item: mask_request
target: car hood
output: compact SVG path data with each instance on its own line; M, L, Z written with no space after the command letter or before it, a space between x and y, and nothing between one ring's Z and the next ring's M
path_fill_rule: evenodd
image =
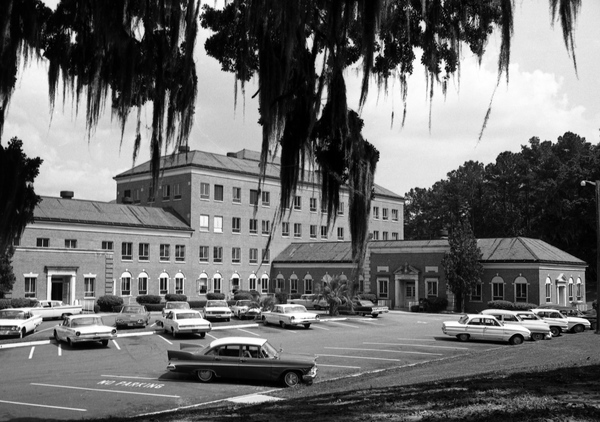
M279 360L287 362L291 362L299 364L307 365L311 366L315 364L318 356L312 355L306 355L293 353L281 352L279 354Z
M0 325L5 326L19 325L24 323L24 322L28 320L24 319L0 319Z
M585 325L589 325L590 324L589 320L585 319L586 318L574 317L568 316L567 319L570 323L580 323Z

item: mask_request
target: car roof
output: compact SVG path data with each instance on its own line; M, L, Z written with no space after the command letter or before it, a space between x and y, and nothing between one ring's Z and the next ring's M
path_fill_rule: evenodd
M209 346L210 347L220 346L230 344L240 344L261 346L268 341L266 339L251 337L227 337L212 341Z
M65 318L74 319L79 319L89 317L100 317L100 315L94 314L79 314L75 315L70 315Z
M486 310L482 310L480 313L485 315L490 314L509 314L513 315L517 312L513 310L499 309L484 309Z
M193 309L173 309L169 310L169 313L177 314L182 313L191 313L189 312L201 313L197 310Z

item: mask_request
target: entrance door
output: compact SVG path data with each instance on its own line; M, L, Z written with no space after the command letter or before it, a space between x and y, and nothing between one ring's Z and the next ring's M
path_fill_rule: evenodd
M404 283L405 285L403 303L403 308L408 308L410 311L410 306L411 302L416 302L416 291L415 282L413 281L405 281Z
M63 278L61 277L52 277L51 292L51 300L63 301Z

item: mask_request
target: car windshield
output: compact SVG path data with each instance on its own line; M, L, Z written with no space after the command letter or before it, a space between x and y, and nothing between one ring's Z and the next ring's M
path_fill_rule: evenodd
M523 320L541 320L538 316L532 313L525 313L523 314L518 314L519 317Z
M284 313L296 313L307 312L306 308L304 306L300 305L295 305L293 306L287 307L284 309Z
M374 306L375 304L373 302L365 300L360 300L356 303L361 306Z
M176 316L177 320L188 319L200 318L200 316L198 313L194 312L188 312L190 313L185 312L187 313L178 313Z
M122 310L123 313L143 313L144 311L144 309L142 307L138 306L124 306Z
M167 302L166 304L166 308L171 309L190 309L189 303L185 302L178 303L172 302Z
M101 318L97 317L87 317L85 318L81 318L73 319L71 325L73 327L89 326L96 325L102 325Z
M237 305L240 306L249 306L251 305L251 301L249 300L241 300L243 301L238 301Z
M206 305L206 307L227 307L227 303L224 301L208 301Z
M469 319L468 315L464 315L457 321L461 324L465 324L467 323Z
M0 319L26 319L25 314L26 313L22 311L18 311L2 310L4 311L0 311Z

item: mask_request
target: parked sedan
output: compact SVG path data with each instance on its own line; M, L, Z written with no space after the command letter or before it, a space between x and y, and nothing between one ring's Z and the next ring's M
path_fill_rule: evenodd
M538 309L532 309L531 311L535 313L543 319L549 322L549 323L554 320L562 320L567 322L568 326L568 330L574 333L578 333L582 332L587 329L591 329L591 323L586 319L577 317L567 316L563 315L559 310L553 309L543 308Z
M295 326L302 325L308 329L313 322L319 322L320 318L318 314L308 312L304 306L292 304L277 304L272 311L262 313L262 320L264 325L271 324L279 325L283 328L290 326Z
M66 341L72 347L75 343L88 342L99 342L104 346L108 346L109 340L117 337L117 330L113 327L104 325L101 317L93 315L75 315L65 317L62 324L58 325L54 328L54 337L57 342Z
M300 298L292 299L288 299L286 303L293 304L297 304L305 306L305 308L318 310L323 309L328 309L329 307L327 300L323 299L317 300L316 295L312 294L302 294Z
M487 309L479 312L484 315L491 315L503 323L518 325L522 326L530 330L532 340L538 340L551 339L552 335L550 327L548 323L540 319L523 319L518 315L516 311L497 309Z
M185 345L180 346L182 350L167 350L168 362L167 369L174 372L180 372L194 374L200 382L209 382L219 377L242 380L279 381L292 388L302 382L311 385L316 376L318 370L315 357L287 354L276 350L266 339L245 337L229 337L213 341L207 348Z
M147 310L145 306L141 305L124 305L119 314L116 315L115 324L118 330L121 327L144 327L148 325L150 318L150 314Z
M190 309L190 306L188 302L182 301L169 301L167 302L166 302L162 311L162 317L164 318L171 310L176 309Z
M207 332L211 331L212 327L209 321L203 318L201 312L194 310L174 309L169 312L163 320L163 328L165 332L171 333L174 337L179 334L184 333L195 333L199 334L201 338L204 338Z
M356 299L352 301L354 312L359 315L365 316L370 315L375 318L384 313L388 313L390 309L386 306L379 306L373 302L369 300L363 299ZM340 313L350 313L350 308L349 304L344 304L346 305L341 305L338 309Z
M29 332L33 333L42 322L42 317L39 315L35 315L31 313L30 309L10 308L6 309L0 310L0 336L17 336L22 338Z
M530 331L526 328L516 325L500 323L495 317L490 315L471 314L467 314L460 317L459 321L443 321L442 328L443 333L450 336L457 337L460 341L477 340L500 341L507 341L513 345L521 344L525 340L529 340L531 336Z
M514 312L522 319L528 321L540 321L545 322L549 325L552 336L555 337L560 336L562 332L566 332L568 329L568 324L566 320L562 319L555 319L551 320L543 319L533 312L524 310L518 310Z
M230 321L232 313L225 300L208 300L204 308L204 317L209 320L215 319L216 320L221 320Z
M251 300L238 300L235 304L230 307L233 315L240 319L254 319L260 316L261 312L260 306L255 302Z

